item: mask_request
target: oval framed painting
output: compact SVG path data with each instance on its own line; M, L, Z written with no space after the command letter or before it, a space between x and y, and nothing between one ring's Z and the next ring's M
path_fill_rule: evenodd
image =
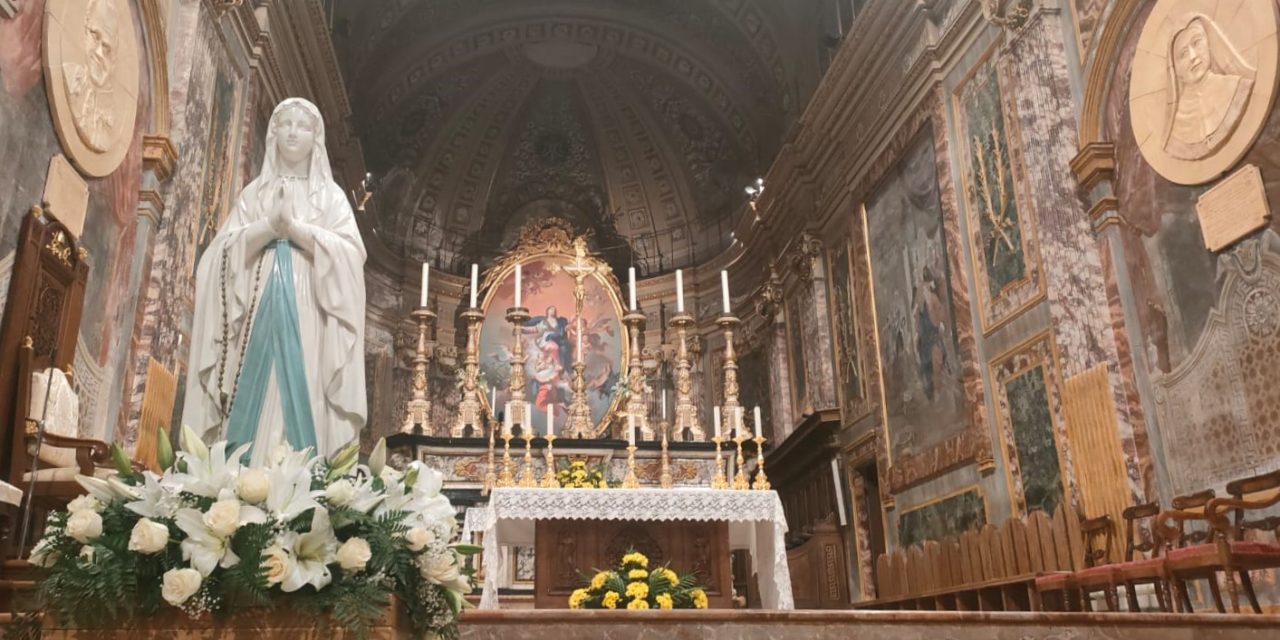
M629 347L622 321L622 300L611 279L599 266L583 278L582 314L576 313L575 278L567 268L574 264L574 256L560 253L543 253L525 257L522 262L522 305L529 310L530 317L519 330L526 360L524 368L526 399L533 408L532 426L536 434L547 433L547 406L554 405L555 434L568 435L567 426L575 364L582 358L593 437L604 436L621 397L614 391L618 382L624 379ZM479 378L486 389L496 389L496 403L500 409L510 400L509 386L514 341L513 328L506 318L507 310L515 305L515 265L508 264L496 276L481 305L484 316L480 334ZM487 405L490 399L487 390L482 401Z

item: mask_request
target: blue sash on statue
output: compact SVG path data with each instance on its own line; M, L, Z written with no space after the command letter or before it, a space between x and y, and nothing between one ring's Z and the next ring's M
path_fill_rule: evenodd
M293 277L291 244L277 239L272 245L275 250L274 263L256 313L229 419L228 438L231 448L254 441L273 368L281 400L286 440L293 449L300 450L317 445L301 342L299 319Z

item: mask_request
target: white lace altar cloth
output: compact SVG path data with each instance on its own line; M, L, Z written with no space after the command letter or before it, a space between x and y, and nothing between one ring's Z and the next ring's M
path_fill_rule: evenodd
M749 549L765 609L791 610L794 606L784 539L787 527L781 503L775 491L739 490L715 490L700 488L661 489L655 488L627 489L554 489L498 488L492 491L485 515L467 516L464 528L484 533L483 556L485 579L480 609L498 609L498 579L504 572L502 546L533 546L536 520L561 519L655 521L726 521L729 526L730 549Z

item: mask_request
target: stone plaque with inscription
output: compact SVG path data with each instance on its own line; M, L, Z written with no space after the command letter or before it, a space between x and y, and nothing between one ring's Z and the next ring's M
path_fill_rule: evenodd
M1212 251L1219 251L1251 233L1268 225L1271 215L1260 170L1256 165L1248 164L1224 179L1199 197L1196 207L1206 247Z

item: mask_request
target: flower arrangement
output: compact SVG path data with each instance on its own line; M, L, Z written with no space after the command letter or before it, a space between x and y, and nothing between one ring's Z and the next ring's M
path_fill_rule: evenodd
M478 548L449 544L456 534L455 510L441 492L442 475L414 461L403 473L386 465L385 441L378 442L367 466L358 464L358 442L325 459L280 446L263 469L240 464L248 445L227 453L227 442L206 446L193 431L184 427L181 450L175 456L162 432L158 456L163 473L133 472L122 452L116 455L118 474L107 479L76 476L88 493L71 501L66 512L51 513L45 533L31 554L32 563L41 567L40 594L46 607L63 625L100 628L176 607L192 618L272 605L287 597L290 608L308 616L329 616L356 637L365 637L394 597L406 609L414 636L457 637L456 619L471 588L472 572L463 561Z
M705 609L708 605L707 596L692 574L680 576L666 566L659 567L649 570L649 558L631 549L622 558L617 571L599 571L589 580L584 580L585 586L574 591L567 602L572 609L614 609L622 607L628 609Z
M561 488L608 488L609 484L605 477L603 464L598 464L588 468L585 461L581 459L573 459L572 461L561 465L557 473L557 480Z

